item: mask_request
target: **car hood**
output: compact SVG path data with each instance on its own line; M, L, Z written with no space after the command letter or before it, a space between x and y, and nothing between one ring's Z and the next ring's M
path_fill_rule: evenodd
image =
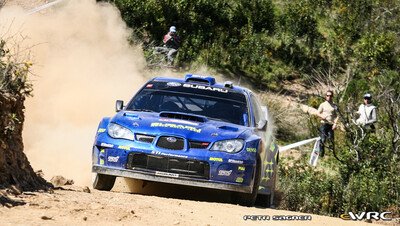
M189 114L175 113L170 113L167 118L164 113L145 112L121 111L112 118L111 122L116 123L129 129L135 133L139 133L153 135L158 135L179 136L188 139L200 141L207 141L212 142L212 141L238 138L245 139L244 135L246 130L250 128L243 126L226 122L209 119L202 116L188 115L201 120L199 121L172 118L175 117L184 116Z

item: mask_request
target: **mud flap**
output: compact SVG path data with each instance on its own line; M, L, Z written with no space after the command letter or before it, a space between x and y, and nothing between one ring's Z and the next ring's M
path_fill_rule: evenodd
M310 157L309 164L315 167L317 164L320 152L320 141L321 143L320 139L317 139L314 145L313 151L311 153Z

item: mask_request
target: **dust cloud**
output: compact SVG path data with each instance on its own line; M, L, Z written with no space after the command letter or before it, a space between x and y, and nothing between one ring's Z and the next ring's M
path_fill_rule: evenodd
M123 22L117 9L109 4L100 4L93 0L71 0L46 11L27 16L25 11L18 7L5 7L0 12L0 35L22 42L18 52L30 53L33 57L33 72L34 96L27 99L26 104L26 117L23 135L26 153L32 165L35 170L42 169L47 179L60 174L67 178L72 179L79 185L89 185L91 180L91 151L97 126L101 118L105 116L112 116L114 112L115 100L120 99L127 101L147 79L143 77L144 59L140 47L132 47L128 42L130 31Z

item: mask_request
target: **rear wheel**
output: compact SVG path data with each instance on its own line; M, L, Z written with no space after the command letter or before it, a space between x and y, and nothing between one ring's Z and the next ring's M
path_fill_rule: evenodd
M255 175L254 179L254 183L252 193L240 193L238 192L232 193L232 200L233 202L243 206L247 206L249 207L254 206L255 203L257 199L257 195L260 181L260 177L261 167L260 161L258 159L257 163Z
M101 174L96 173L94 176L93 181L93 188L99 190L109 191L113 188L116 178L117 177L113 176Z

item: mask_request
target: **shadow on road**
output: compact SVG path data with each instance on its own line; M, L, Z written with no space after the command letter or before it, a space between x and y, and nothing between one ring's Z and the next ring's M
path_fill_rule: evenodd
M115 185L113 189L114 191L123 192L163 197L168 198L210 202L229 203L231 202L230 193L229 191L223 191L210 189L170 184L165 183L153 182L124 178L118 178Z
M177 199L208 202L212 202L233 204L231 197L232 192L228 191L224 191L205 188L194 187L164 183L144 181L140 180L125 178L117 178L113 191L154 196ZM269 202L263 199L258 199L255 206L257 208L264 208L267 206L262 202Z

